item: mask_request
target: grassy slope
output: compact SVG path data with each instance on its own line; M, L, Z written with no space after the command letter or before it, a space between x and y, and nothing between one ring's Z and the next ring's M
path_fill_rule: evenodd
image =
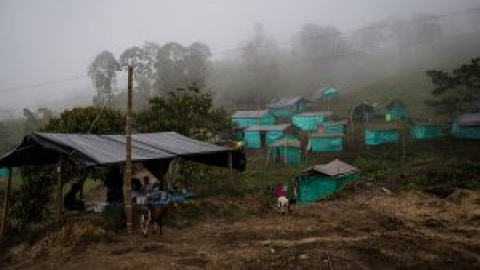
M414 72L380 80L358 89L358 90L345 93L331 102L331 109L341 115L346 116L348 108L350 108L354 105L362 102L377 103L376 108L379 112L383 112L386 105L393 99L401 99L408 107L408 116L425 118L434 116L434 112L432 108L425 105L423 102L431 97L430 93L433 86L426 75L422 72Z

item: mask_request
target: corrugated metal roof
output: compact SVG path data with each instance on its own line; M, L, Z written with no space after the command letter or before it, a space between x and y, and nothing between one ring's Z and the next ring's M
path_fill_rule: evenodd
M279 147L295 147L299 148L301 145L300 141L296 139L280 139L276 141L272 145L272 146Z
M245 131L282 131L290 127L290 124L280 124L278 125L252 125L245 129Z
M300 97L295 97L293 98L283 98L275 101L267 105L267 108L275 109L280 108L287 108L292 106L296 104L301 101L307 102L306 101L304 98Z
M307 117L320 116L329 116L333 115L333 111L317 111L313 112L305 112L300 114L294 115L297 116Z
M312 172L322 173L323 174L334 177L354 172L359 172L359 170L351 165L345 163L337 159L336 159L331 162L327 164L321 165L316 165L312 167L305 169L307 170L302 171L303 173Z
M480 113L473 113L469 114L464 114L458 117L455 121L458 125L463 126L480 126Z
M233 118L261 118L270 112L267 110L256 110L254 111L237 111L230 117Z
M126 135L100 135L80 134L48 133L38 132L26 136L18 146L0 158L0 167L16 167L28 165L55 164L61 156L67 156L88 166L121 163L125 162L126 154ZM156 133L136 134L132 135L132 161L168 160L177 157L182 157L213 165L228 166L224 154L235 151L231 148L215 145L192 139L174 132L160 132Z

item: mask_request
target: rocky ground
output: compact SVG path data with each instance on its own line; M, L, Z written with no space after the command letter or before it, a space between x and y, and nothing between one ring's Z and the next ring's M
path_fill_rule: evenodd
M145 237L138 234L130 235L123 232L111 232L88 216L68 220L63 227L48 230L14 244L14 239L4 238L4 249L0 254L0 269L116 269L329 269L480 269L480 192L458 190L444 199L418 192L406 192L394 194L374 188L346 198L306 205L297 205L292 215L282 216L265 207L262 193L233 197L222 197L192 200L188 205L179 206L206 212L212 209L231 209L222 217L207 215L188 221L182 219L178 213L173 213L169 224L164 230L164 234Z

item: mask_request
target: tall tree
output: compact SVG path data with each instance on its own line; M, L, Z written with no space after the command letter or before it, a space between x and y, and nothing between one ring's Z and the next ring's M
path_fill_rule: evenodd
M272 97L275 97L279 79L278 60L278 49L273 39L269 37L261 24L256 24L254 27L254 35L246 44L246 45L241 52L241 59L248 75L249 79L243 80L244 88L243 93L240 93L240 99L243 103L258 104L263 107Z
M148 101L150 98L151 80L153 79L154 69L154 65L156 60L156 56L160 47L158 44L153 43L146 43L141 47L131 47L125 50L119 58L119 62L122 67L133 66L134 75L134 79L138 87L138 91L142 98L142 106L148 105Z
M212 134L231 129L231 124L228 116L223 109L213 107L213 99L211 94L202 91L197 87L191 87L184 89L178 89L169 93L164 96L156 97L150 100L151 106L149 109L141 112L136 116L136 121L139 132L148 132L175 131L181 134L199 139L205 140L210 139Z
M435 99L426 101L427 104L435 107L439 113L451 116L456 116L462 113L469 112L475 109L475 100L480 94L480 58L476 58L471 61L471 63L465 64L453 70L450 74L444 71L434 70L427 71L427 75L431 78L432 82L435 86L432 93Z
M156 57L155 70L155 87L158 91L160 95L169 93L179 88L186 88L194 84L198 87L204 87L206 83L206 78L208 75L209 61L211 54L209 47L202 43L197 42L187 47L175 42L171 42L161 46Z
M111 52L107 51L103 51L95 57L94 61L90 65L88 69L88 73L94 85L97 90L97 95L94 99L94 104L99 105L107 103L110 108L113 96L113 90L115 82L116 75L116 71L120 71L120 66L115 57Z

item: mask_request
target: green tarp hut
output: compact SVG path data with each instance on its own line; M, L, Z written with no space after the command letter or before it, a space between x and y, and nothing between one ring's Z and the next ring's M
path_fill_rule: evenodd
M382 124L378 124L376 125L370 125L366 127L364 135L364 141L365 145L378 145L390 143L396 143L399 139L399 129L396 125Z
M301 159L302 153L300 140L296 139L281 139L273 143L271 147L271 157L274 162L289 164L297 164L301 163Z
M340 92L338 89L333 86L325 86L315 91L313 95L313 98L317 100L330 100L336 97Z
M329 111L319 111L317 112L306 112L299 114L296 115L292 117L292 123L299 128L304 131L316 131L318 127L318 125L323 123L329 121L334 112Z
M276 99L266 106L268 110L270 110L275 117L291 117L294 115L304 112L307 108L307 100L301 97L296 97L294 98L288 98Z
M323 123L322 127L322 131L326 133L344 133L347 123L346 119L341 121L333 122L332 121L324 123ZM318 129L319 131L321 130L319 129Z
M307 149L313 152L338 152L343 150L344 138L343 133L333 133L317 132L309 135L309 141Z
M386 121L393 121L403 119L406 117L407 109L405 104L401 101L397 99L393 99L389 104L388 103L385 109L386 110L385 117Z
M253 125L271 125L275 124L275 119L274 115L267 110L259 110L257 111L236 111L231 117L233 123L235 123L238 128L244 128Z
M452 129L451 131L452 137L462 139L480 139L480 113L472 113L468 114L463 114L453 121L452 125Z
M297 128L289 124L280 124L278 125L265 125L261 126L257 125L251 126L245 129L245 143L247 148L254 149L258 149L262 148L266 146L270 146L276 141L281 138L288 135L290 137L295 136L298 132Z
M367 121L375 118L375 110L373 105L365 103L361 103L353 107L352 117L354 121Z
M432 122L420 121L413 121L410 125L410 136L415 139L431 139L440 138L442 134L441 125L437 123Z
M301 172L300 176L297 179L296 185L297 193L297 201L302 202L315 202L341 189L344 184L359 177L359 170L356 168L337 159L325 165L318 165L308 168Z
M9 173L9 172L8 168L0 168L0 179L3 178L8 177Z

